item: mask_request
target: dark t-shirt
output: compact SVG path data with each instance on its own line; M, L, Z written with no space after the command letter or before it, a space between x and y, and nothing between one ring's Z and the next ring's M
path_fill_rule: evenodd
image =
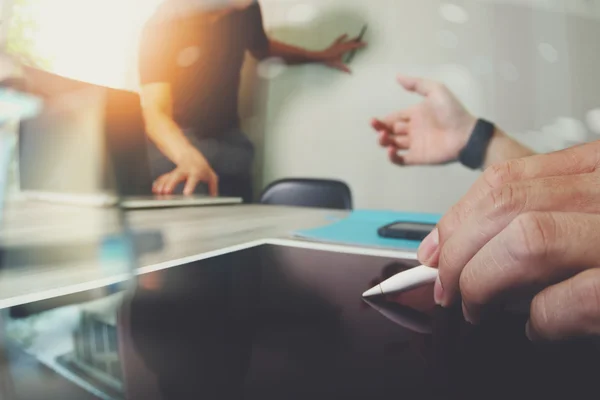
M192 129L198 137L214 137L239 127L238 100L241 70L246 49L255 54L265 54L268 49L268 40L263 27L260 5L255 1L246 8L234 10L215 20L208 17L205 13L185 11L178 15L166 9L169 3L165 4L148 23L143 31L139 66L141 84L164 82L171 83L174 105L174 119L182 129Z

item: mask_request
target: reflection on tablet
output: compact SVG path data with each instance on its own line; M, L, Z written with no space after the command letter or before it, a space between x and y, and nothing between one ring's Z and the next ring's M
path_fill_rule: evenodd
M363 299L369 305L391 321L406 329L423 334L432 334L432 325L431 318L427 315L412 308L391 302Z
M384 301L406 307L420 312L431 317L435 308L435 304L433 296L433 285L429 284L401 293L383 296L376 296L370 299L378 303ZM380 274L365 285L367 289L377 285L381 282L401 272L411 269L418 265L418 262L411 260L403 260L390 263L384 266Z

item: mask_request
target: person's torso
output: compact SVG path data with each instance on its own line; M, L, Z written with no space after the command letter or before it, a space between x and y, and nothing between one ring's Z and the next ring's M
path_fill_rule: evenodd
M174 118L183 129L192 129L200 137L215 136L239 126L238 105L238 98L241 70L247 46L247 39L244 33L247 29L246 24L251 23L246 16L245 10L234 10L214 20L202 14L192 15L179 19L173 27L173 67L172 86L174 101Z

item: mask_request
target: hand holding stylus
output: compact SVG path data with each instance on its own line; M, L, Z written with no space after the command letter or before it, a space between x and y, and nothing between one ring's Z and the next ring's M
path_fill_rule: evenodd
M439 278L435 285L435 301L446 308L461 300L465 318L475 324L479 322L490 304L518 299L522 296L533 297L530 309L530 317L526 330L531 340L559 340L583 336L600 335L600 196L598 190L600 179L600 140L557 152L512 160L489 168L470 190L440 221L437 228L422 243L419 250L419 261L438 268Z

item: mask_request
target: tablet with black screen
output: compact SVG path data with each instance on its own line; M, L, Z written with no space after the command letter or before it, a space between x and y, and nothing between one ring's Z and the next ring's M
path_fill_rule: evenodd
M592 343L583 341L542 347L532 345L523 333L527 315L499 311L491 313L481 326L473 327L462 321L459 309L444 310L433 306L431 287L424 287L398 296L376 299L370 303L363 301L360 294L375 283L417 263L414 259L354 254L272 244L264 244L144 275L135 293L123 307L126 324L120 327L125 385L129 398L140 399L354 399L553 398L561 394L573 399L598 398L596 381L600 371L599 349Z

